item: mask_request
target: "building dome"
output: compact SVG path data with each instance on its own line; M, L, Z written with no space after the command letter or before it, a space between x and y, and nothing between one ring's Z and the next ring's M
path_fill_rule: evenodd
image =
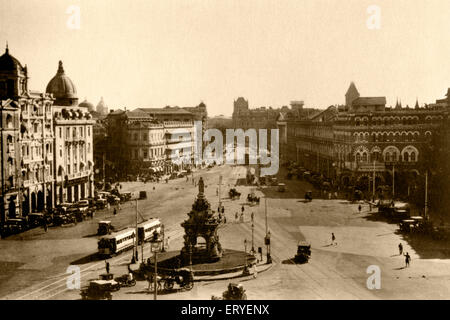
M108 108L104 101L103 97L101 97L101 99L97 105L96 110L99 113L103 115L106 115L108 112Z
M90 112L94 111L94 105L91 103L86 100L88 99L86 99L78 105L80 106L78 107L83 107L88 109L89 113Z
M56 100L54 104L57 105L61 105L65 106L70 105L75 105L78 100L76 88L71 79L67 76L65 74L62 61L59 61L59 65L57 73L50 81L47 86L46 92L52 94Z
M15 71L19 70L21 71L24 69L20 62L14 57L9 54L9 50L6 46L5 53L1 56L0 57L0 70L3 71Z

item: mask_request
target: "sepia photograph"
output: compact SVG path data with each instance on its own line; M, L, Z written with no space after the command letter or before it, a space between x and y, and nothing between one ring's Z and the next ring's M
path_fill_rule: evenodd
M189 316L221 317L231 315L275 317L269 301L332 300L450 300L450 1L444 0L69 0L0 0L0 102L1 126L0 261L0 300L176 300L178 317ZM235 305L214 300L234 300ZM246 299L245 309L237 304Z

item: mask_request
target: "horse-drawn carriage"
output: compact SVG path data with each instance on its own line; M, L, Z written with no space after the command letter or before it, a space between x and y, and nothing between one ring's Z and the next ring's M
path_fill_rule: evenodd
M235 188L231 188L229 191L229 198L233 200L236 199L240 199L241 193L236 190Z
M165 290L172 290L176 283L180 289L189 290L193 289L194 283L194 279L193 272L187 268L182 268L178 269L160 269L158 274L161 278L159 281L164 285L162 285Z

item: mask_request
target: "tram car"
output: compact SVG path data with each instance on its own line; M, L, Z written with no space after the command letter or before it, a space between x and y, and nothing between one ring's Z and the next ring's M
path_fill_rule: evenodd
M161 223L160 219L156 218L152 218L150 219L145 221L139 224L138 225L138 243L142 245L142 241L149 241L153 236L154 232L161 233L162 224Z
M136 236L136 229L130 227L120 231L101 237L98 242L98 254L102 257L110 257L126 250L131 249L134 245L134 240Z

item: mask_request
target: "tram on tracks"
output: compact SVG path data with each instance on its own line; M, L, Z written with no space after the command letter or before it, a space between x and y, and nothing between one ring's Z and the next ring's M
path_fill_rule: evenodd
M136 228L129 227L107 235L103 236L99 239L98 244L98 254L102 257L110 257L118 254L134 247L136 239ZM162 226L160 219L156 218L152 218L141 223L137 225L138 238L138 243L140 244L151 239L155 231L159 233L161 232Z

